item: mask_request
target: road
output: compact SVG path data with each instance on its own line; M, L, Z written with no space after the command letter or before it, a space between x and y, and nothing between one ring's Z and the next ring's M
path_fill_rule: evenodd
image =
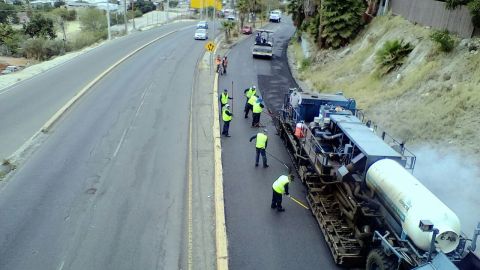
M273 111L279 109L283 101L283 94L296 85L290 73L286 58L286 48L294 29L290 20L286 19L279 24L271 24L269 27L275 30L275 56L273 60L251 59L252 36L234 47L230 52L228 74L220 78L219 88L220 92L225 88L231 89L232 80L234 84L233 112L234 116L230 130L232 137L222 139L222 148L226 217L229 245L230 269L339 269L333 262L330 252L310 211L285 198L283 204L287 211L281 214L270 208L272 184L281 174L287 173L286 168L271 156L267 156L270 168L254 167L255 146L247 140L259 130L251 128L251 117L244 120L243 113L244 103L243 90L253 84L257 86L265 100L268 107ZM288 155L275 131L272 121L266 114L262 114L261 121L269 131L269 141L267 150L277 158L291 166ZM306 192L300 181L291 184L291 194L305 202Z
M1 141L11 139L16 143L4 149L3 153L11 152L23 140L30 135L61 105L89 81L128 52L159 35L178 29L167 38L157 41L121 64L94 86L54 127L40 147L28 159L2 186L0 193L0 269L36 269L40 270L87 269L212 269L214 265L214 248L212 208L211 168L204 165L213 160L212 136L196 123L190 127L190 122L199 123L199 119L209 119L211 103L210 77L199 75L207 69L203 63L197 74L197 61L203 62L203 43L192 40L194 28L182 29L187 23L171 25L136 34L102 47L46 73L19 84L0 95L1 126L18 125L2 130ZM22 110L14 109L22 103ZM207 121L205 125L213 126Z
M183 22L168 25L148 31L139 32L114 40L86 53L31 79L25 80L11 87L0 90L0 125L2 129L0 133L0 158L7 158L12 154L24 143L60 108L90 81L118 60L147 42L157 37L182 28L193 23ZM133 69L127 72L132 73Z

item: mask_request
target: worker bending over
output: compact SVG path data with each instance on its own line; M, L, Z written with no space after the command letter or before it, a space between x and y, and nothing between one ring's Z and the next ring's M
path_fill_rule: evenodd
M288 176L284 175L282 175L273 183L272 188L273 193L272 196L271 208L273 209L277 208L277 211L282 212L286 210L281 206L282 202L282 195L290 196L289 195L289 183L294 180L293 179L293 175L289 174Z
M265 148L266 149L268 142L267 130L265 129L264 128L263 132L260 132L250 138L250 142L255 139L256 141L256 150L255 167L258 167L259 159L260 155L262 156L263 166L265 168L270 167L267 163L266 152Z
M248 114L251 109L252 109L251 104L249 104L249 102L250 98L254 95L256 95L256 87L254 84L253 86L244 90L244 94L246 98L245 109L245 118L248 118Z

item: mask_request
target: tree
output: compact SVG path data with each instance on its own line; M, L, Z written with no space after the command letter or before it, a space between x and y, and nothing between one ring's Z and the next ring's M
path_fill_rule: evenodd
M19 46L20 39L18 33L13 29L11 25L2 23L0 23L0 48L2 52L8 55L11 55L16 53Z
M82 31L93 32L106 32L107 28L107 20L105 14L104 16L104 12L98 9L92 8L88 8L81 13L79 17L80 22Z
M303 11L304 9L304 1L302 0L291 0L288 4L287 8L288 12L292 15L292 19L295 26L298 28L302 25L304 18L305 20L305 15Z
M55 39L56 35L54 27L54 21L51 19L46 17L39 13L35 13L32 19L28 23L23 25L23 29L25 34L28 35L33 38L35 37L40 38L46 38Z
M225 32L225 35L227 43L231 42L230 41L231 32L235 27L236 23L233 21L229 21L227 20L222 22L222 27Z
M0 2L0 23L7 23L9 22L16 17L16 13L15 9L12 5L4 3L5 2Z
M320 7L320 26L318 43L320 47L335 48L339 48L347 44L352 39L355 37L363 23L362 19L362 15L365 10L365 2L362 0L345 0L341 1L333 0L322 0Z
M240 28L243 28L245 19L248 16L249 12L249 5L248 1L250 0L238 0L236 5L237 9L239 12Z

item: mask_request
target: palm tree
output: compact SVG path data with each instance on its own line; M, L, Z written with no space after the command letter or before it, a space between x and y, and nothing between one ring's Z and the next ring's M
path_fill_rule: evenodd
M248 15L250 10L248 0L238 0L236 6L239 12L240 28L243 28L245 19Z
M235 27L236 23L233 21L229 21L227 20L222 22L222 27L225 32L225 35L227 43L231 42L230 41L230 39L231 29L232 31Z

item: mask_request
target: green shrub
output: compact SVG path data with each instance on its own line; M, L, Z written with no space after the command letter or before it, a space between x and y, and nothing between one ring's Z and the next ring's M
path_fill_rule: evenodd
M471 0L467 5L469 9L472 16L472 22L475 27L480 27L480 0Z
M300 71L304 71L310 67L312 62L310 58L303 58L300 63L299 71L300 69Z
M453 50L455 43L455 41L451 36L448 31L449 30L445 30L441 31L434 31L430 36L431 40L437 43L439 50L445 52L449 52Z
M75 38L71 41L70 42L69 46L74 50L79 50L85 47L87 47L107 37L107 32L105 31L101 33L95 32L82 32L75 36Z
M403 64L405 59L414 48L410 43L404 43L403 40L391 40L385 42L383 46L376 53L376 61L380 67L380 74L384 75L395 69Z
M24 54L26 58L33 58L37 60L44 60L45 58L45 47L46 39L42 38L32 38L23 42L22 47Z
M57 40L46 40L45 44L44 45L44 53L45 53L44 57L45 59L49 59L54 56L61 55L63 55L65 52L64 44L62 40L61 40L55 39Z

